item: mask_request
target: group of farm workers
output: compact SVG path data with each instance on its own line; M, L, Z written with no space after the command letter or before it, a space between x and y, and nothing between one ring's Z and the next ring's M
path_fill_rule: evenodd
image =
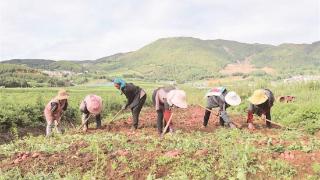
M152 95L152 99L157 115L157 128L159 135L163 134L163 129L168 123L168 127L165 133L174 131L172 121L170 120L173 108L187 108L186 93L182 90L175 87L167 86L169 87L161 87L154 90ZM207 127L212 108L218 108L219 112L219 121L220 125L232 128L236 128L235 124L231 120L226 111L229 106L238 106L241 102L241 98L235 91L229 91L224 87L214 87L207 92L205 96L207 100L203 121L203 128ZM113 80L114 85L120 92L126 96L127 102L122 108L122 110L131 109L133 121L131 126L134 131L138 128L139 119L139 115L147 97L146 92L141 88L131 83L125 82L122 78L117 78ZM250 104L249 105L247 117L248 128L251 130L255 129L253 122L253 114L260 116L265 115L266 119L266 126L270 128L271 126L271 108L275 99L273 93L268 89L257 89L249 99ZM62 133L61 124L61 119L63 111L67 111L69 95L66 90L61 89L58 93L45 107L44 114L47 124L46 131L46 135L50 136L52 132L52 128L56 128L57 133ZM82 113L82 119L83 131L87 131L88 127L88 119L91 117L95 117L96 123L96 128L101 128L101 114L103 107L102 98L91 93L84 98L80 105L80 110Z

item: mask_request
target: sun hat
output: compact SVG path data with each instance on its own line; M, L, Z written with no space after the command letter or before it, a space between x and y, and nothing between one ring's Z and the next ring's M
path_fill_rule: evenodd
M87 95L84 100L86 104L87 109L91 114L95 114L96 115L101 113L102 109L102 98L99 96L91 94L92 95Z
M171 90L167 95L167 101L170 106L174 105L180 108L187 108L188 104L187 106L186 97L186 93L182 90Z
M255 90L253 94L249 99L249 103L250 102L255 105L258 105L264 103L268 98L268 96L266 94L264 89L257 89L259 90Z
M219 96L224 92L226 88L224 87L215 87L211 89L206 93L205 97L206 95L206 97L215 96Z
M62 100L70 98L69 97L69 96L66 90L64 89L60 89L56 98L59 100Z
M227 93L225 97L225 99L226 103L232 106L236 106L240 104L241 103L241 99L239 95L235 92L233 91L231 91Z

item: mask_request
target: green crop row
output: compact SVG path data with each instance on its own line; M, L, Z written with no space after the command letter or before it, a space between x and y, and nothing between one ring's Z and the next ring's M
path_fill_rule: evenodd
M257 81L253 83L246 81L242 81L226 85L227 89L235 91L240 95L243 101L239 106L228 109L231 114L239 114L243 116L245 122L245 115L249 103L247 100L255 89L267 87L273 91L276 97L283 95L291 95L296 97L296 101L292 103L283 103L275 102L272 112L272 120L288 127L300 129L313 133L320 129L320 82L309 83L287 84L280 83L276 84L272 84L266 81ZM12 127L23 127L44 125L45 121L43 115L44 106L55 96L58 90L57 88L16 88L12 89L0 89L0 128L2 131L10 129ZM104 102L103 117L107 117L117 112L126 101L124 95L121 96L119 91L112 87L105 86L99 87L84 87L79 86L67 88L70 95L68 110L64 114L65 119L74 123L80 123L80 115L79 106L83 98L89 94L96 94L102 97ZM206 99L203 97L208 89L197 89L188 85L184 85L179 87L187 92L187 102L194 105L199 104L205 105ZM135 82L147 91L148 96L146 106L152 106L151 98L153 89L158 85L139 82Z

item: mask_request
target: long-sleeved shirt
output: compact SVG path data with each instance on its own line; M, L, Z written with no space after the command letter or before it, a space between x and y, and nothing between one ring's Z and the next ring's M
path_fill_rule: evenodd
M207 97L207 108L210 109L219 107L219 116L225 121L223 122L229 123L230 121L230 120L227 114L226 110L229 106L225 101L225 95L227 94L227 90L226 90L219 96L211 96Z
M138 105L139 102L141 97L142 97L146 94L145 91L138 86L133 85L135 84L130 83L126 83L126 86L120 90L126 96L127 100L126 109L127 107L132 108Z
M47 122L51 122L55 120L59 120L61 118L62 112L66 110L68 105L67 99L62 105L58 99L54 98L47 104L44 110L44 115L45 117Z
M261 116L262 114L266 115L266 119L271 120L271 115L270 111L275 99L273 93L268 89L264 89L266 94L268 98L264 103L257 105L253 105L255 104L250 103L248 110L248 119L247 117L248 123L251 123L253 120L253 114L258 114L256 115Z
M167 94L172 90L177 89L174 87L162 87L155 90L154 90L152 98L153 102L154 105L157 111L160 110L168 110L169 108L169 104L167 102Z

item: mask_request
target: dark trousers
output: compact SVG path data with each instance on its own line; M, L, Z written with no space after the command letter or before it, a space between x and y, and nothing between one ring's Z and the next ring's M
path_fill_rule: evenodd
M146 94L141 98L140 98L139 102L136 106L131 109L132 114L133 118L133 126L136 130L138 128L139 116L142 108L146 100L147 96Z
M259 116L260 117L264 114L265 115L267 120L270 120L268 121L266 121L266 125L267 127L271 127L271 122L268 122L271 121L271 111L270 113L271 109L270 107L266 112L261 111L263 110L258 109L254 109L253 113Z
M158 133L161 134L162 133L163 125L164 127L163 122L163 115L164 117L163 112L162 110L157 110L157 125Z
M97 128L101 128L101 114L97 114L99 115L95 115L96 127ZM84 114L85 119L87 119L89 116L89 112L88 114ZM88 120L85 125L88 129L89 121L90 120Z
M84 109L80 109L80 110L83 114L82 119L83 122L89 117L90 113L87 109L86 105L85 107L84 105ZM95 115L96 124L96 128L101 128L101 114L97 114L99 115ZM89 122L89 120L88 120L85 125L86 127L87 128L88 128Z
M157 112L157 126L158 132L160 135L163 131L163 127L167 126L166 125L166 124L167 123L163 122L164 114L163 110L159 110L155 111ZM166 133L169 132L169 127L166 132Z
M203 122L203 126L207 126L208 122L210 117L211 111L207 110L206 109ZM219 116L219 124L222 126L224 126L224 122L223 118ZM211 110L213 108L210 108L206 107Z
M271 126L271 122L268 122L271 121L271 115L270 110L265 113L266 117L267 120L270 120L268 121L266 121L266 126L270 128Z
M203 122L203 126L207 126L210 116L211 112L212 111L206 110L205 109L205 113ZM209 108L208 107L208 109L209 109Z

